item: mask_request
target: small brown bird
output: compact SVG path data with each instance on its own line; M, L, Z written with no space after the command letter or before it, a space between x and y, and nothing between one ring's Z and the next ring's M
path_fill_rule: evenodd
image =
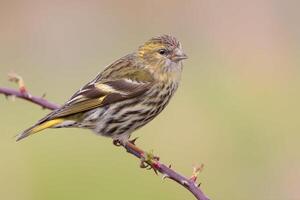
M102 72L78 91L60 108L55 110L39 121L33 126L26 130L17 137L17 141L47 128L75 127L90 129L96 133L105 136L113 138L114 141L127 142L132 132L146 124L159 114L166 106L176 90L180 81L182 69L182 60L187 58L183 51L180 43L175 37L168 35L152 38L137 49L136 52L127 55L111 64Z

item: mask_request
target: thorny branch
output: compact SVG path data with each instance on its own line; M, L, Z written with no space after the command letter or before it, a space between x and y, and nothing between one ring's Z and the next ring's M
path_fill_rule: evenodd
M125 148L127 152L133 155L138 158L145 163L151 168L156 172L154 173L160 172L163 179L169 178L175 181L179 184L183 186L188 190L199 200L209 200L209 198L202 192L200 188L200 184L197 184L196 181L199 174L203 170L203 165L194 167L192 176L189 179L180 174L175 171L176 170L171 169L171 165L167 166L159 161L158 157L156 157L140 149L132 142L128 142L125 144L120 144ZM15 82L19 85L19 90L12 89L8 88L0 87L0 94L3 94L8 97L8 96L17 97L29 101L42 107L51 110L59 109L60 105L52 103L41 97L32 96L32 95L28 93L23 80L22 77L12 72L9 76L9 81Z

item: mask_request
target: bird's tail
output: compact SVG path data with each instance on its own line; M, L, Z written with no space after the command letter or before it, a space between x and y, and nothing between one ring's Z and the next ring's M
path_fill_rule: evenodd
M42 122L40 122L31 127L27 129L23 132L18 135L16 141L18 141L27 137L30 135L34 134L43 130L49 128L53 127L63 122L65 120L61 118L56 118L58 119L53 119L48 121Z

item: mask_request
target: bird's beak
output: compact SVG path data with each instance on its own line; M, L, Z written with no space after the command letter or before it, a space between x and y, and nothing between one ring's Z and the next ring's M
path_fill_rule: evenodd
M189 58L188 57L181 49L176 49L176 50L172 57L172 60L176 62Z

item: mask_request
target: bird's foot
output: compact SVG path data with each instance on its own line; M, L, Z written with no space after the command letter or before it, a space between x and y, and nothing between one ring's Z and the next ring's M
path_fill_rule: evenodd
M128 140L124 141L117 139L113 139L113 143L114 145L120 147L118 146L123 146L127 144L125 143L129 143L135 146L135 143L138 138L138 137L135 138L131 140Z
M118 146L116 147L122 146L122 142L121 144L120 140L116 139L113 139L113 145Z

